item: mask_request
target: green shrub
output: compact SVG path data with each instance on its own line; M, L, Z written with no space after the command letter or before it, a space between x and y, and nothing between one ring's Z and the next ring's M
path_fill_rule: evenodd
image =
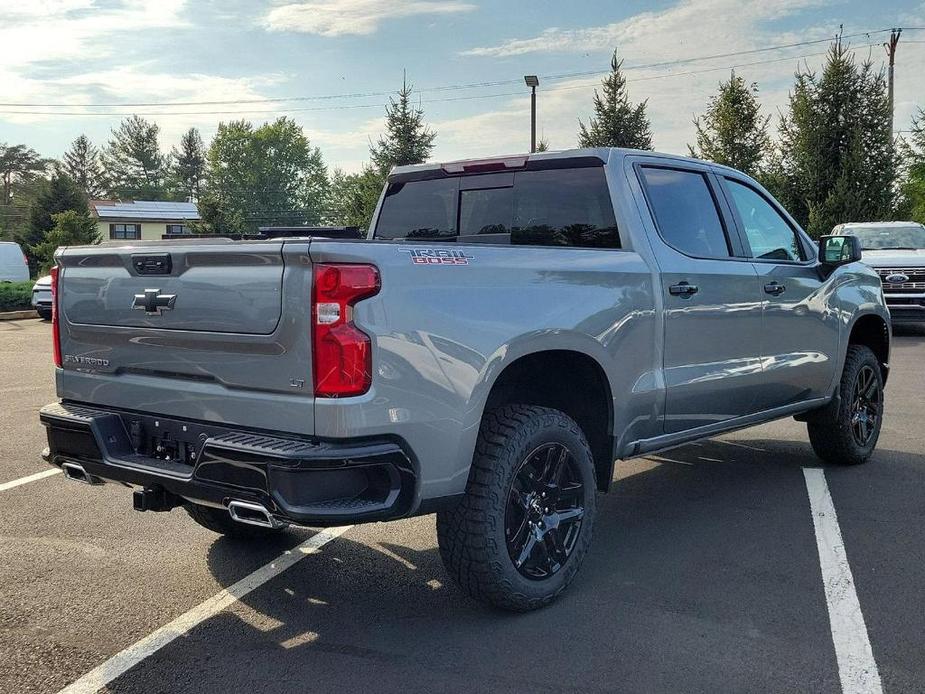
M31 299L33 284L32 280L22 282L0 282L0 312L14 311L31 309Z

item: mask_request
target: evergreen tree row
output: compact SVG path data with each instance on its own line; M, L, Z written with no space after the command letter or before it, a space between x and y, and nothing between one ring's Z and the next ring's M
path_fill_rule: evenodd
M88 216L87 200L100 197L197 201L202 219L196 231L247 233L266 225L338 224L367 227L390 168L427 161L433 150L437 134L425 124L423 110L413 102L413 86L404 79L401 88L386 106L385 132L369 147L370 160L359 173L328 172L320 150L309 143L300 126L286 117L258 126L244 120L221 123L208 148L195 128L189 129L167 155L160 149L158 125L135 115L122 121L100 150L83 134L75 140L60 162L47 161L25 145L0 146L0 236L13 237L29 249L42 249L63 211ZM771 116L762 114L757 87L733 72L709 100L705 112L694 120L695 140L688 153L747 172L764 184L814 237L827 232L838 222L904 218L925 222L925 112L919 111L907 139L894 139L883 73L868 59L858 64L850 47L837 40L831 46L821 72L799 69L775 139L771 133ZM614 51L608 73L594 94L590 119L578 122L578 146L653 149L646 101L631 102L619 55ZM69 219L56 238L85 238L91 232L85 218ZM546 150L550 144L542 138L537 149Z

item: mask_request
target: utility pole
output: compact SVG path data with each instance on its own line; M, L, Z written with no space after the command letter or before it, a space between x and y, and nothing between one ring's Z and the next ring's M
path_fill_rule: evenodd
M895 57L898 43L903 28L892 28L891 35L888 43L884 44L888 55L888 98L890 117L890 135L892 136L894 121L894 73Z
M536 151L536 88L539 83L537 75L524 75L525 84L531 88L531 139L530 152L533 153Z

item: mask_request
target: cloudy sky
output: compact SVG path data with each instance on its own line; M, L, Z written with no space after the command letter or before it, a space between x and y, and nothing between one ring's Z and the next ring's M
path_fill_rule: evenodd
M615 46L624 60L632 99L648 101L656 149L683 153L693 137L692 116L702 112L717 83L733 69L759 86L764 107L772 115L785 103L794 70L801 63L819 67L826 42L841 26L860 57L884 62L885 27L925 27L925 4L920 0L861 1L855 0L598 0L579 2L536 0L268 0L0 0L0 142L25 143L47 156L59 156L81 132L102 145L123 114L139 113L161 125L161 145L166 151L186 128L196 125L208 139L219 121L244 117L259 122L285 114L299 122L330 165L356 171L368 157L368 142L381 132L386 94L400 87L403 69L416 87L427 118L438 134L433 158L438 160L524 151L529 145L529 97L521 76L531 73L540 75L538 129L554 149L575 145L578 120L590 112L592 94ZM911 116L925 101L925 30L905 30L897 54L896 129L908 129Z

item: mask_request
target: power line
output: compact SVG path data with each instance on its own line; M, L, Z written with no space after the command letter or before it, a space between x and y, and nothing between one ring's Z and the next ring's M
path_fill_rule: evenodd
M389 96L395 92L382 91L270 98L203 101L149 102L131 102L88 104L72 102L50 103L32 103L0 102L0 107L57 108L116 108L231 105L279 103L302 101L366 98ZM832 37L817 39L746 50L671 60L647 64L624 66L626 71L669 67L717 59L747 55L819 44L832 41ZM522 77L509 79L418 88L419 92L441 92L501 86L521 83ZM589 70L558 73L540 76L545 80L555 80L604 74L609 70ZM891 29L878 29L845 35L840 38L846 39L888 32Z
M354 110L359 109L382 108L381 102L371 104L351 104L331 106L229 111L225 110L214 111L146 112L93 112L79 111L75 112L47 111L0 110L1 115L84 116L123 117L133 115L150 117L167 116L215 115L234 116L287 113ZM628 83L709 73L767 64L798 60L826 55L827 51L807 54L755 61L730 65L628 79ZM518 96L522 95L522 90L487 94L482 94L422 100L426 104ZM547 88L543 92L552 92L577 89L585 89L593 85L583 84ZM858 48L875 46L880 44L860 44Z

